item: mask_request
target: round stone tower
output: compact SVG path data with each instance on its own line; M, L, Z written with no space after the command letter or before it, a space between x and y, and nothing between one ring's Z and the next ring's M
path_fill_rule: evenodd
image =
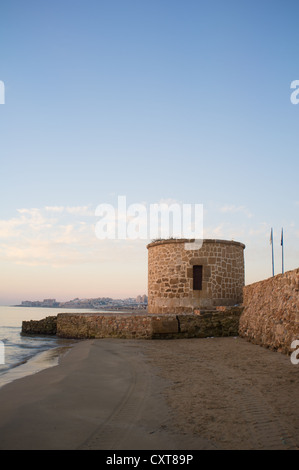
M191 313L197 309L212 309L218 306L230 306L242 303L242 295L244 283L244 251L245 245L239 242L213 239L204 239L201 248L195 246L194 250L186 249L185 244L194 242L194 240L178 239L171 239L152 242L148 246L148 313L158 314L167 313Z

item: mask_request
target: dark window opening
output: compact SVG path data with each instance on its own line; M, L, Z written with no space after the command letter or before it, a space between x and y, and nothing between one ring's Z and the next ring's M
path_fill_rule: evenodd
M195 265L193 267L193 290L202 290L202 276L203 266Z

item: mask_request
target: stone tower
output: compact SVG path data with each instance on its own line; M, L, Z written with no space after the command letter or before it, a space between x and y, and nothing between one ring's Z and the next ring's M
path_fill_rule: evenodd
M201 248L192 250L185 250L185 243L191 243L195 240L177 239L171 239L152 242L147 246L148 252L148 313L158 314L165 313L191 313L197 309L212 309L218 306L230 306L242 303L242 295L244 283L244 253L245 245L239 242L213 239L204 239Z

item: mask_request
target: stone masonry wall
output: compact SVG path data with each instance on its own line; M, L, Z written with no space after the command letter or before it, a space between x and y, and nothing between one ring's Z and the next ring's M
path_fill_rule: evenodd
M133 338L147 338L151 336L151 318L146 316L136 315L122 315L91 313L63 313L58 315L57 328L57 335L66 338L75 338L79 339L88 338L103 338L107 337L126 338L128 339Z
M57 316L50 316L41 320L37 320L23 321L22 324L22 334L25 335L56 335L57 329Z
M57 320L57 335L61 337L77 339L92 338L100 338L147 339L170 338L183 338L217 336L237 336L238 332L239 320L242 308L233 308L223 312L218 311L208 312L202 315L187 314L177 315L118 315L112 314L110 315L97 313L93 314L67 313L59 314Z
M56 333L58 337L77 339L104 338L139 339L180 338L202 338L210 336L237 336L238 332L239 320L242 308L229 308L225 311L219 311L207 312L202 315L187 314L175 315L153 315L133 314L129 315L119 314L81 313L62 313L55 317L49 317L45 320L27 322L23 322L23 329L28 334L47 334L48 330L47 327L50 318L53 325L57 325Z
M179 338L195 338L218 337L238 336L239 321L243 308L241 307L228 308L224 311L215 311L207 312L201 315L183 314L177 316L179 323Z
M148 245L148 311L153 314L174 313L191 313L196 309L212 309L217 306L231 306L242 303L242 295L244 283L244 245L238 242L221 240L204 240L201 249L193 250L185 250L185 242L192 240L165 240L152 243ZM193 290L193 265L203 265L202 290Z
M244 288L244 311L240 319L239 334L243 337L256 344L288 354L292 353L291 344L294 340L299 340L299 268L281 275L278 275L269 279L249 285Z

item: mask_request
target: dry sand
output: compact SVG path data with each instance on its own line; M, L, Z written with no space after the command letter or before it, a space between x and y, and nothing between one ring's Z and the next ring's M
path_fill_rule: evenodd
M74 449L137 450L142 449L161 450L232 449L299 449L299 365L293 365L288 357L251 344L239 338L209 338L207 339L165 340L147 341L110 339L81 341L61 358L59 365L13 382L0 389L0 449Z

